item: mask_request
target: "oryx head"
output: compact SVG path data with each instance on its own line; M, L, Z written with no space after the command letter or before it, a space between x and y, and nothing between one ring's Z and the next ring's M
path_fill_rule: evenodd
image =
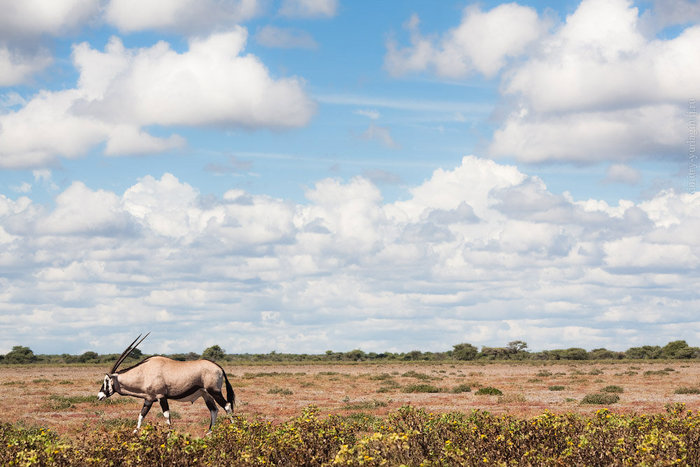
M149 331L142 339L140 335L124 350L111 369L110 372L105 375L101 388L97 396L99 400L103 400L111 396L115 391L115 385L117 382L117 375L116 373L118 368L121 364L130 354L150 333Z
M111 396L114 392L114 380L116 377L116 375L112 375L106 374L104 378L102 386L97 396L100 401L105 399Z

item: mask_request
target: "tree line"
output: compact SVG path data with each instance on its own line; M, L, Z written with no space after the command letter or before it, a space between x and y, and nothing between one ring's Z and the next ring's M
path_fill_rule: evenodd
M453 346L453 349L443 352L424 352L417 350L399 353L391 352L365 352L359 349L343 352L336 352L329 350L322 354L296 354L271 352L264 354L230 354L218 345L207 347L200 355L194 352L165 355L179 361L195 360L201 358L224 362L348 362L371 361L445 361L456 360L460 361L529 360L603 360L644 359L648 360L661 359L700 359L700 348L689 346L685 340L678 340L670 342L664 346L650 345L629 348L625 351L614 351L601 348L588 351L578 347L530 352L526 342L519 340L509 342L505 347L488 347L483 345L481 349L469 343L461 343ZM88 351L78 355L63 354L59 355L37 355L27 346L14 346L11 351L4 355L0 355L0 364L57 363L98 363L109 364L117 358L119 354L99 354L93 351ZM146 357L139 349L135 349L127 362L134 362Z

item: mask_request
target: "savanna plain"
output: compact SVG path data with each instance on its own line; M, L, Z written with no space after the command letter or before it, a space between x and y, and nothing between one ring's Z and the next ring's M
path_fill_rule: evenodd
M482 362L223 365L236 394L235 416L226 417L221 410L215 432L206 436L209 415L203 401L170 404L173 427L169 430L155 403L140 434L132 434L142 400L116 395L101 403L96 398L105 369L95 365L33 365L0 367L2 442L6 445L0 456L0 464L25 465L461 465L700 465L700 361L624 361L580 362Z

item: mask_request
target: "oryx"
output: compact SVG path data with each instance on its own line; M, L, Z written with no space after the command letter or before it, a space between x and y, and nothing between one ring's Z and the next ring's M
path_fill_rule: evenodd
M209 427L210 432L215 423L218 411L217 402L228 413L232 413L235 402L235 394L222 367L210 360L178 361L161 356L149 357L129 368L117 371L118 367L129 355L150 333L142 338L140 334L124 351L115 363L109 373L105 375L101 389L98 394L98 399L103 400L115 393L144 399L144 403L138 418L136 433L140 428L143 420L156 400L160 403L167 425L171 424L168 399L193 402L201 396L210 410L211 420ZM221 389L225 382L227 398L223 397Z

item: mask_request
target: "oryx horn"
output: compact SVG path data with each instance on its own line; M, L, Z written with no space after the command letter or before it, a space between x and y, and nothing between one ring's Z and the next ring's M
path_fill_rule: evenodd
M126 348L117 360L111 369L110 374L112 374L116 372L118 368L121 364L141 342L146 339L150 333L149 331L142 339L141 334Z

